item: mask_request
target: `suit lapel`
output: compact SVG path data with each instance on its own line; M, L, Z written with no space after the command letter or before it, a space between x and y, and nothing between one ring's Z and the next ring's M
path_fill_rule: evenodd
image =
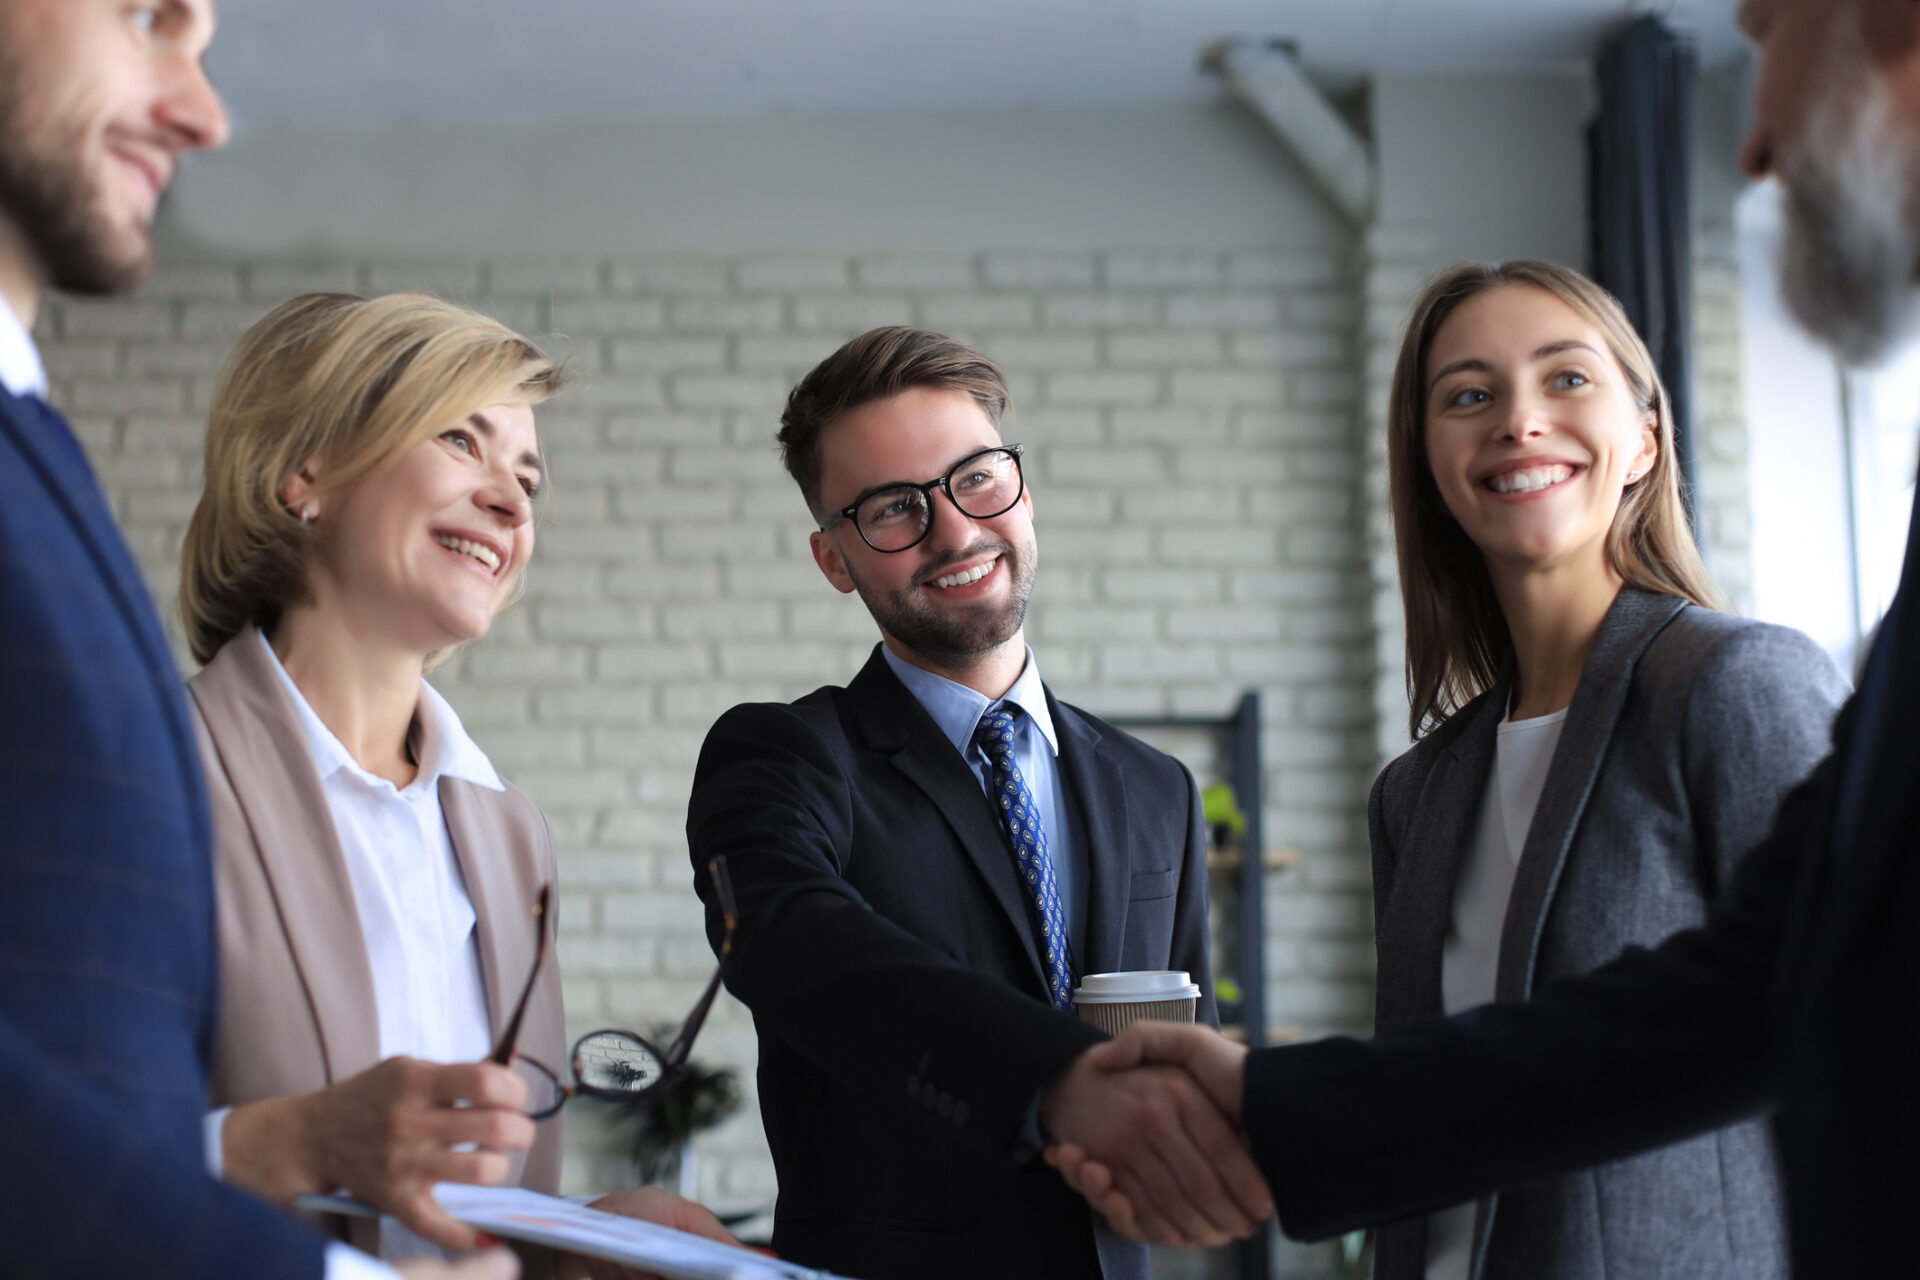
M1531 995L1541 938L1571 846L1626 700L1636 665L1650 643L1687 605L1682 598L1624 588L1605 617L1571 703L1523 847L1503 926L1496 994L1498 1000L1521 1000Z
M1059 703L1048 690L1048 708L1059 739L1059 760L1069 803L1078 805L1086 837L1085 862L1089 878L1085 939L1081 939L1083 973L1114 972L1121 967L1134 858L1124 779L1098 731L1077 713Z
M183 782L185 801L203 835L207 830L204 783L197 769L198 753L179 692L180 675L160 625L149 590L120 533L85 455L64 420L49 407L29 398L13 397L0 388L0 425L39 473L47 490L65 511L134 638L176 744L177 754L189 775Z
M871 658L847 688L848 705L869 747L888 755L893 768L925 794L946 823L1020 941L1040 992L1049 990L1031 912L1027 905L1004 829L976 776L942 731L890 669L877 646ZM913 840L912 832L901 832L902 845Z
M533 900L533 894L521 894L510 881L516 860L493 848L498 837L486 822L472 783L442 776L438 790L448 831L474 912L476 945L488 1004L491 1039L497 1041L526 980L533 955L537 929L551 928L551 921L535 922L529 910L525 917L511 909L513 903Z
M277 904L281 923L319 1032L328 1079L337 1082L373 1064L379 1057L377 1007L371 971L349 875L319 777L301 727L255 630L250 626L226 645L190 685L252 837L252 845Z
M1443 1012L1442 963L1454 892L1462 863L1469 854L1494 758L1496 731L1507 706L1511 677L1506 677L1459 712L1440 732L1457 734L1438 752L1423 784L1402 846L1395 850L1393 882L1379 930L1381 937L1399 940L1379 953L1376 1020L1381 1029Z

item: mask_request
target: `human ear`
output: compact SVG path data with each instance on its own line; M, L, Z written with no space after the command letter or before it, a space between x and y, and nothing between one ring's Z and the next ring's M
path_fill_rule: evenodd
M1643 421L1640 432L1640 446L1628 467L1625 478L1627 483L1632 483L1650 473L1658 457L1659 447L1655 419L1650 417Z
M293 474L284 479L278 489L277 494L285 508L304 523L310 523L319 517L319 504L316 497L316 464L310 461Z
M824 531L815 531L810 535L809 543L815 562L829 582L841 593L851 593L856 589L854 581L846 566L844 556L836 540Z

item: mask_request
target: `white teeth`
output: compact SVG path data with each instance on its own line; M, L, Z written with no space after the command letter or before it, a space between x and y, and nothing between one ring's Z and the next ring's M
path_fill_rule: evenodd
M1565 465L1554 465L1547 467L1506 473L1489 479L1487 483L1494 492L1504 494L1538 491L1565 480L1573 474L1573 467Z
M489 546L448 535L435 535L435 540L438 544L460 553L473 557L493 572L497 573L500 567L500 557Z
M997 559L935 580L931 585L941 588L948 588L967 585L979 580L990 573Z

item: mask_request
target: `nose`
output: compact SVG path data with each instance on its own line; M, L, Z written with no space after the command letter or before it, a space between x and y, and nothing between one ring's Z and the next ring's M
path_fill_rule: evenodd
M475 504L506 523L509 528L517 528L531 520L533 512L532 498L523 486L519 476L509 469L499 468L489 470L486 481L475 493Z
M1505 415L1500 419L1499 437L1502 442L1521 442L1535 438L1546 433L1546 425L1538 410L1538 404L1533 397L1522 394L1513 398Z
M210 81L200 60L182 50L175 58L168 74L168 82L155 107L156 122L163 128L179 150L210 150L224 147L231 137L231 123L223 103Z
M1772 171L1772 154L1773 144L1769 131L1756 123L1749 131L1741 146L1739 160L1742 172L1749 178L1757 181L1768 177Z
M928 547L935 550L964 550L976 541L976 520L961 510L951 499L951 494L941 490L931 495L930 509L931 527L925 540Z

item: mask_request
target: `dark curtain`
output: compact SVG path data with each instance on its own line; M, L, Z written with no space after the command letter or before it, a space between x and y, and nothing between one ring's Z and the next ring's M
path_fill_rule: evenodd
M1693 46L1652 16L1629 23L1602 47L1595 67L1600 111L1588 130L1590 274L1618 298L1652 351L1672 401L1671 442L1679 462L1689 517L1698 533L1696 460L1693 435L1692 284L1689 178L1697 59Z

